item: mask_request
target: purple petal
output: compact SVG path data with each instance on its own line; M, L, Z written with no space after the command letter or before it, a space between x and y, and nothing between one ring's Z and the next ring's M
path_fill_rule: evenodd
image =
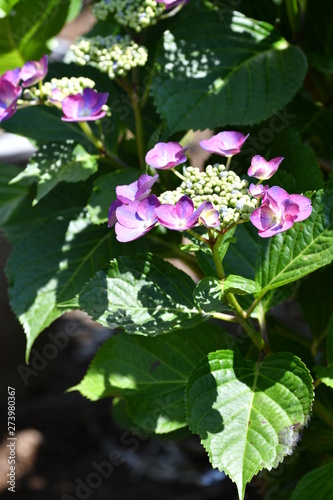
M15 68L17 69L6 71L0 78L0 85L1 87L1 82L5 80L12 84L12 85L16 87L19 83L20 77L20 68Z
M204 140L199 143L202 148L212 153L228 157L239 153L243 144L246 140L250 134L245 135L239 132L233 131L223 131L207 140Z
M187 196L182 196L179 200L175 205L173 213L180 219L188 219L193 213L194 209L194 205L192 200Z
M263 201L269 201L270 205L275 209L279 209L277 208L280 207L284 200L289 199L289 195L284 189L277 186L273 186L266 191L263 198Z
M188 229L197 225L201 210L197 209L194 213L194 207L193 202L188 196L183 196L175 205L167 204L162 205L159 207L157 207L155 212L160 223L162 225L170 229L182 231Z
M299 212L296 218L295 217L295 221L301 221L307 218L311 215L312 211L311 200L305 196L297 194L291 194L290 197L291 201L295 202L298 206L299 208Z
M141 219L151 224L153 224L157 221L157 217L155 213L156 208L160 206L161 204L157 197L155 195L151 195L140 202L138 206L137 211L138 214Z
M153 228L151 227L147 228L143 228L139 226L138 226L134 228L128 228L123 226L117 222L115 226L116 237L119 242L127 242L132 241L139 238L148 232Z
M204 202L199 208L200 212L199 219L198 218L199 223L203 224L204 225L208 228L212 227L216 227L220 226L219 212L216 210L211 202Z
M48 58L46 54L38 61L29 61L25 63L20 72L20 77L23 81L22 86L24 87L28 87L44 79L47 73L48 69Z
M115 199L117 200L113 201L109 209L108 214L108 227L112 227L116 222L117 218L116 217L116 210L123 204L119 199Z
M123 226L127 228L135 229L139 225L142 220L137 214L137 208L139 204L137 200L126 205L122 205L116 209L116 217L118 222Z
M146 174L142 174L138 180L138 188L136 193L135 198L141 200L145 198L150 194L151 188L158 178L158 174L152 177Z
M259 229L259 231L265 231L275 225L277 221L276 214L267 204L258 208L251 214L250 219L253 225Z
M183 148L179 143L175 142L167 142L169 143L160 142L155 145L146 155L145 160L147 164L154 168L159 169L168 169L178 165L182 163L186 162L187 159L185 154L186 148Z
M266 180L272 177L276 172L279 166L284 159L283 157L279 157L269 160L271 161L266 161L261 155L257 155L252 158L251 162L251 166L249 168L247 172L249 176L257 178L261 180Z
M101 109L108 99L108 93L99 93L93 89L85 88L82 95L80 94L76 94L65 97L62 102L62 109L65 116L61 118L64 121L89 121L96 120L105 116L106 112Z
M249 190L250 195L254 197L255 198L259 199L263 197L265 193L269 188L268 184L264 186L260 184L261 185L256 185L252 183L251 183L248 190Z

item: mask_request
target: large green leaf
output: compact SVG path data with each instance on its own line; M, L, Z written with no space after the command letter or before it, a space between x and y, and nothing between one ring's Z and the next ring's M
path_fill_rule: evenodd
M46 144L37 152L31 157L25 170L10 182L15 183L24 179L28 179L37 182L37 193L33 203L35 204L53 189L61 182L71 182L73 183L85 180L97 171L97 156L90 155L81 144L75 144L73 140L68 139L65 143L50 143Z
M164 34L164 45L160 48L157 58L157 69L152 82L152 91L158 111L166 121L171 133L179 130L212 128L227 125L248 125L262 121L290 101L302 84L307 66L306 59L302 51L296 46L290 46L272 26L267 23L254 21L237 12L225 11L222 23L216 12L203 11L186 16L186 25L181 18Z
M300 223L296 223L292 228L287 231L266 239L260 245L256 273L256 281L263 287L259 295L263 295L268 291L294 281L330 263L333 259L333 190L324 192L320 191L314 195L312 200L313 210L311 216L306 220Z
M20 168L13 165L0 164L0 226L3 225L22 200L27 195L28 191L28 186L26 182L22 182L14 186L10 186L9 183L13 178L21 172Z
M146 432L167 433L183 427L187 425L185 414L184 391L190 373L203 356L212 350L223 347L223 331L216 326L209 324L194 329L182 330L155 338L133 335L119 334L105 343L97 354L80 384L74 388L90 399L95 400L105 397L119 395L125 398L127 405L127 412L134 422Z
M300 480L292 494L289 500L333 500L333 462L330 462L308 473Z
M121 327L128 333L148 335L155 335L170 332L177 329L191 327L208 319L209 315L198 309L193 302L192 296L195 285L189 276L169 263L154 255L149 254L130 257L120 257L111 261L110 266L107 272L99 271L94 278L90 280L79 295L79 307L89 314L95 320L108 327Z
M260 362L246 361L228 349L211 353L201 361L191 375L187 386L186 401L188 419L191 430L199 434L208 453L213 466L225 472L237 485L240 499L243 499L246 485L261 469L276 467L286 455L291 453L298 440L300 431L308 420L312 404L313 394L312 380L309 371L301 360L290 353L280 353L269 356Z
M23 325L27 338L27 357L33 343L41 331L62 314L65 309L58 305L75 297L88 279L92 277L98 269L119 251L120 246L106 227L99 227L91 225L87 219L79 217L75 220L76 212L71 209L66 212L59 213L43 222L26 236L17 242L7 263L7 274L11 285L9 290L11 307Z
M42 2L32 2L29 0L21 0L7 16L0 20L0 73L5 71L22 65L26 60L37 59L49 51L46 45L47 40L58 34L66 20L70 2L65 2L61 0L46 0Z

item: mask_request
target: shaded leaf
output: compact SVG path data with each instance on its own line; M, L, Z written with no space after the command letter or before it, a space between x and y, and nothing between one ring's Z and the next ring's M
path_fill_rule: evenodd
M28 187L26 182L22 182L14 186L10 186L9 183L13 178L21 172L20 168L13 165L0 164L0 226L4 224L23 199L25 198L28 192Z
M97 354L80 384L74 388L90 399L94 400L115 395L124 397L126 402L126 410L130 417L144 431L164 434L187 426L185 412L184 393L186 384L190 373L203 356L210 351L223 346L223 331L211 324L205 324L204 328L199 326L194 329L182 330L155 338L133 335L119 334L106 342Z
M240 499L243 499L246 485L254 475L264 468L270 469L277 466L285 456L291 453L299 438L299 432L308 420L312 404L313 394L312 380L309 371L300 359L290 353L281 353L268 356L261 362L246 361L231 351L224 350L211 353L202 360L191 374L186 391L186 405L189 424L192 431L199 434L208 453L213 466L225 472L237 485Z
M148 335L156 335L182 328L188 328L207 320L210 317L198 309L193 302L192 296L195 285L189 276L169 263L151 254L128 257L120 257L111 261L108 272L100 271L87 284L79 295L79 307L89 314L95 320L104 325L112 328L121 327L128 333Z
M333 462L330 462L306 474L298 483L289 500L311 500L314 498L317 500L333 500Z
M262 121L272 115L272 110L280 108L290 101L303 82L307 66L306 59L302 51L295 46L290 46L272 26L267 23L255 21L237 12L223 11L223 22L219 18L218 12L191 12L186 18L186 23L181 19L165 32L164 46L160 48L157 58L157 69L152 82L152 93L158 111L166 121L171 133L179 130L212 128L225 125L248 125Z
M34 205L53 189L61 182L69 182L73 183L85 180L97 171L97 157L89 154L80 144L75 144L74 141L69 139L64 143L50 143L46 144L37 152L31 157L25 170L10 182L13 183L19 182L23 179L29 179L37 181L37 193L33 203Z

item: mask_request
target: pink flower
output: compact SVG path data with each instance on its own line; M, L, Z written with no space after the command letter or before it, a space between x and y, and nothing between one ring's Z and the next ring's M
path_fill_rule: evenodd
M290 195L283 189L274 185L273 187L268 189L264 195L262 205L253 212L250 218L251 222L259 229L259 236L264 238L273 236L278 233L283 232L291 228L295 222L301 221L309 217L312 211L311 200L303 195L294 194Z
M211 228L220 226L219 212L216 210L211 202L204 202L199 208L198 210L201 210L198 221L199 223L204 225L208 228Z
M127 205L123 205L116 209L116 214L117 222L115 226L116 237L118 241L123 242L132 241L142 236L151 230L157 222L156 209L160 206L160 202L155 195L151 195L141 201L135 201L131 202Z
M102 110L103 105L105 104L108 98L108 93L99 93L93 89L85 88L82 95L79 93L65 97L62 102L62 109L65 116L61 118L64 121L68 121L72 122L79 121L92 121L105 117L106 111Z
M215 153L222 156L229 157L239 153L243 144L246 140L249 134L245 135L239 132L231 131L225 131L221 132L207 140L204 140L199 143L201 147L211 153Z
M248 190L249 190L250 195L258 199L262 198L266 192L269 188L269 185L267 185L263 186L262 184L256 185L252 183L251 183Z
M14 85L7 80L3 79L0 83L0 122L11 117L15 113L17 106L17 101L20 96L22 92L21 88Z
M20 79L20 68L15 68L17 69L6 71L0 78L0 87L2 84L2 82L6 80L14 86L18 86Z
M174 167L180 164L185 162L187 159L185 155L186 148L183 148L179 143L175 142L167 142L169 143L160 142L155 145L146 155L145 160L148 165L157 169L169 169Z
M38 61L29 61L24 64L20 72L20 77L23 82L22 85L24 87L28 87L35 84L40 81L44 79L47 73L48 69L48 58L46 54Z
M247 172L249 176L254 177L261 180L266 180L272 177L276 172L284 157L280 157L274 158L268 161L266 161L261 155L257 155L252 158L251 162L251 166L249 168Z
M192 200L187 196L182 196L175 205L167 204L160 205L155 211L159 223L168 228L173 230L184 231L197 225L204 204L196 210L194 210L194 205Z
M184 4L188 3L189 0L156 0L157 3L160 3L165 5L165 9L167 10L172 8L180 4Z
M139 177L138 181L133 182L129 185L125 185L117 186L116 190L117 198L111 205L109 209L108 218L108 226L111 227L114 225L117 219L116 216L116 209L125 204L129 204L134 201L141 201L147 197L151 193L151 188L158 178L158 174L152 177L146 174L144 174Z

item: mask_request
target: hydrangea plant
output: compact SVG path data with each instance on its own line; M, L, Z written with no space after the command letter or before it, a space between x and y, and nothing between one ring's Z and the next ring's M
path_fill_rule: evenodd
M213 467L223 471L235 483L240 500L252 498L249 483L261 498L303 500L325 497L333 468L333 296L331 284L333 273L332 89L332 52L330 32L333 9L323 0L294 1L238 2L238 12L228 5L209 1L97 1L91 9L97 20L93 30L74 42L63 63L48 63L48 44L81 2L46 1L44 12L26 0L2 3L0 25L0 123L5 130L26 136L37 148L25 167L1 164L0 226L14 248L6 266L11 306L25 330L27 341L26 360L32 359L34 340L65 312L79 309L114 332L97 353L83 379L73 389L92 400L115 397L122 399L122 419L143 435L167 438L198 434ZM285 304L303 311L302 327L283 314ZM32 375L29 366L19 370L25 381ZM23 19L36 29L23 30Z

